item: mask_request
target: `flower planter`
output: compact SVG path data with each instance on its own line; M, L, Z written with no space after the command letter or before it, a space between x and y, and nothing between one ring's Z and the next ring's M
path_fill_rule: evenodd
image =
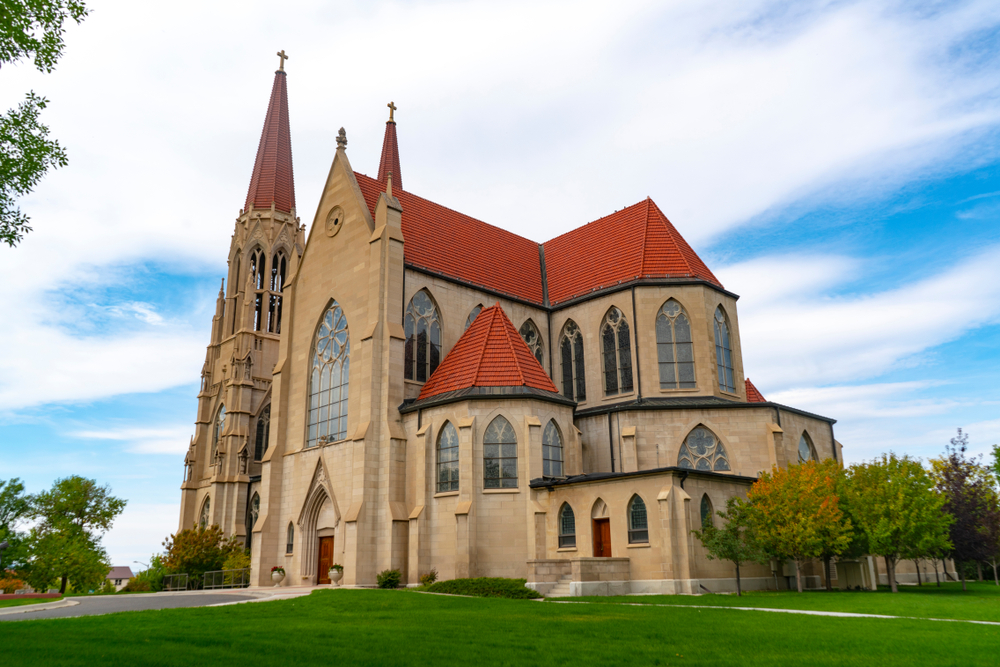
M332 586L339 586L339 583L343 576L343 571L341 570L329 569L328 574Z
M279 586L285 577L285 574L282 572L271 572L271 578L274 583L275 588Z

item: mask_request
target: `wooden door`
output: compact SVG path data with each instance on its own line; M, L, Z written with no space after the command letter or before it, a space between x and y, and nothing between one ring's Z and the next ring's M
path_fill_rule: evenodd
M333 557L334 551L334 536L319 538L318 576L317 584L330 584L331 582L328 575L328 571L334 563Z
M610 519L605 518L601 519L593 519L593 525L594 557L611 557Z

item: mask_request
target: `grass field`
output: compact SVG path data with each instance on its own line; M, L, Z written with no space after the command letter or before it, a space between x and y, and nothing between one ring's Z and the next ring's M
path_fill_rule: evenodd
M899 587L899 593L893 595L887 587L880 587L879 591L835 591L831 592L755 591L745 593L740 597L733 595L669 596L578 597L565 600L612 604L643 604L700 605L726 607L758 607L859 613L928 618L994 621L1000 622L1000 588L993 583L969 583L967 592L962 592L960 583L945 583L939 588L933 585Z
M0 609L7 607L21 606L25 605L47 603L59 601L62 598L50 598L46 599L29 598L25 599L14 599L0 600Z
M211 608L166 610L69 619L0 623L0 646L16 647L17 665L270 665L450 665L727 665L996 665L1000 643L1000 627L927 621L816 617L730 610L602 604L558 604L543 602L437 596L404 591L325 590L299 599Z

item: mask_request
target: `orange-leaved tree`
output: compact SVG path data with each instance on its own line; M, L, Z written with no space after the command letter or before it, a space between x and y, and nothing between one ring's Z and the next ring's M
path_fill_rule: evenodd
M834 460L821 463L811 461L785 468L774 467L770 473L763 473L748 492L749 520L756 538L767 551L780 558L794 560L796 567L797 590L802 593L802 562L827 554L837 555L849 546L852 538L852 525L839 507L836 486L841 470Z

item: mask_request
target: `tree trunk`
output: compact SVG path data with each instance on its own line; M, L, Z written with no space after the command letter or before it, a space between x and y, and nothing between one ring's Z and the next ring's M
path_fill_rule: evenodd
M895 575L895 559L888 556L884 557L886 563L887 575L892 593L897 593L898 591Z
M937 587L940 587L941 585L940 577L937 566L937 561L935 557L932 561L934 568L936 581L937 583Z
M983 581L982 566L981 560L976 562L977 569L978 581L981 582Z
M802 593L803 591L802 577L800 561L795 559L797 589L798 593Z
M831 572L831 560L830 556L824 556L824 573L826 584L826 591L832 591Z
M997 566L997 560L994 559L992 562L992 565L994 572L995 585L1000 586L1000 579L998 579Z
M736 574L736 578L737 592L738 596L741 596L741 583L740 568L739 561L735 563Z
M920 569L919 564L919 559L913 559L916 569L918 581L918 586L922 586L922 582Z
M956 568L959 572L961 578L962 588L963 592L967 590L966 583L964 568L960 562L956 560L955 562Z
M66 575L62 576L61 581L60 594L65 594L67 586L68 577Z

